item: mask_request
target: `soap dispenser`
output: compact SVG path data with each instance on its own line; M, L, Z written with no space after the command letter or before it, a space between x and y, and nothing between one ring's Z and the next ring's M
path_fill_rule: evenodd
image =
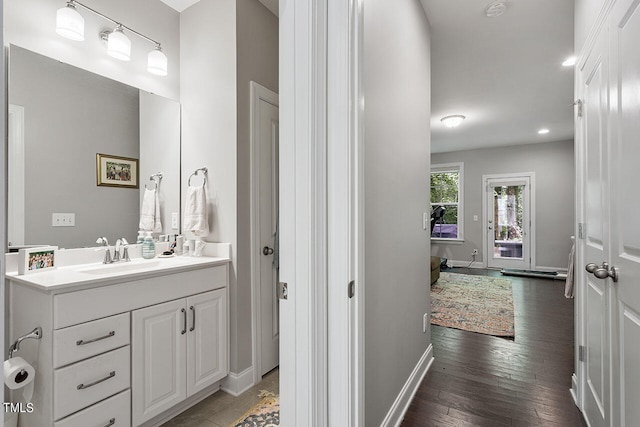
M145 232L144 230L139 230L136 243L138 244L142 244L144 240L145 234L144 236Z
M154 242L150 231L147 231L144 240L142 244L142 257L145 259L151 259L155 257L155 244Z

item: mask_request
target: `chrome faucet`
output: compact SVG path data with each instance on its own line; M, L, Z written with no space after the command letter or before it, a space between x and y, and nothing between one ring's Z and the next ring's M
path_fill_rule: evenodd
M128 252L128 241L124 238L118 238L115 245L113 261L111 262L127 261L125 262L131 261ZM122 258L121 256L120 251L120 246L124 247L123 248Z
M110 249L108 245L108 241L106 237L99 237L96 241L96 243L102 246L106 246L105 254L103 262L103 264L109 264L113 262L111 257L111 253Z

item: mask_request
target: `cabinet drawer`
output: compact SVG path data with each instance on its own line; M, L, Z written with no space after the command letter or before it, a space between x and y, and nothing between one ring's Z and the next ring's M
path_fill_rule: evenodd
M54 419L58 420L70 414L130 387L130 347L126 346L54 371Z
M110 317L54 331L53 349L54 361L54 368L64 366L128 344L130 343L130 313L126 313Z
M128 390L103 401L55 423L53 427L130 427L130 402L131 392Z

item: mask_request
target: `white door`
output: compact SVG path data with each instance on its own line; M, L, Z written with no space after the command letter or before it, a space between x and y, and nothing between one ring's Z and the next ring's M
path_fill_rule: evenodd
M606 281L613 290L614 311L616 330L611 334L613 338L613 368L615 372L612 396L615 403L612 407L613 424L627 427L640 425L640 224L640 199L637 187L640 182L640 169L638 165L640 154L640 52L637 45L640 38L640 5L638 1L625 0L617 2L612 12L612 35L611 74L618 104L613 107L617 113L611 127L611 156L609 164L610 176L611 241L610 252L609 263L617 269L619 275L618 282Z
M608 135L608 84L607 33L603 30L592 52L578 74L584 105L582 118L578 118L582 133L584 153L583 199L585 227L586 231L582 243L585 262L600 264L609 258L608 248L609 240L609 222L607 201L609 184L607 175ZM583 265L576 265L576 275L582 275L584 293L582 297L585 341L583 381L583 411L591 426L595 427L610 425L610 362L610 327L609 292L607 282L587 273Z
M184 299L132 311L132 414L133 424L137 426L187 398L186 386L186 352L187 314Z
M187 349L187 396L190 396L227 376L227 335L226 288L189 297L186 301L188 316Z
M251 82L252 136L252 174L253 212L253 246L254 273L256 277L256 295L259 302L256 308L258 338L259 378L279 365L279 301L276 290L279 262L278 225L279 115L278 94L254 82Z
M531 186L532 176L523 174L522 176L484 177L486 215L485 216L487 237L486 254L488 268L508 268L530 270L531 266Z

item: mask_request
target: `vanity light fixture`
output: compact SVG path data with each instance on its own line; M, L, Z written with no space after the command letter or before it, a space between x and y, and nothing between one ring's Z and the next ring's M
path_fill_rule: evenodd
M454 128L460 125L465 118L465 116L461 115L451 115L442 118L441 121L446 127L450 128Z
M56 19L56 33L71 40L80 41L84 41L84 19L77 10L73 1L68 1L65 7L58 9Z
M114 30L104 30L99 33L100 38L107 43L107 53L111 56L120 60L129 61L131 57L131 42L124 31L134 34L146 40L154 45L154 49L149 52L147 70L151 73L161 76L167 76L167 57L162 51L160 43L105 15L86 5L75 0L68 0L66 6L57 11L56 24L56 32L60 35L69 39L79 41L84 41L84 19L77 10L77 5L99 16L115 25Z

